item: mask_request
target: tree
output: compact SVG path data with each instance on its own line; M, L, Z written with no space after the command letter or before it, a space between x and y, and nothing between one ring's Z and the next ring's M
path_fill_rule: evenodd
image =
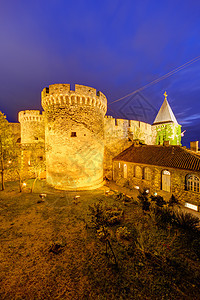
M0 162L1 182L1 187L3 191L5 188L5 171L9 169L11 165L12 161L12 159L16 159L16 155L15 151L16 147L13 135L10 127L5 115L1 112L0 113Z

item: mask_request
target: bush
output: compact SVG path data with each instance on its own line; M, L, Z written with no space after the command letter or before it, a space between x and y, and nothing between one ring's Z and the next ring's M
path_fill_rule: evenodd
M124 196L124 193L120 192L119 191L116 195L116 200L123 200Z
M123 187L130 189L131 189L130 183L129 180L126 180L123 185Z
M158 196L153 196L149 197L151 198L151 201L155 202L156 205L160 207L164 207L162 206L166 205L166 201L164 200L162 196L156 195Z
M170 197L168 204L169 207L173 207L174 205L178 205L179 203L178 199L176 198L175 197L172 193L171 199Z
M129 231L128 231L127 227L123 226L125 227L119 227L116 232L116 235L117 239L121 239L130 240L131 236L131 232Z
M199 230L199 218L194 216L191 214L190 213L176 212L175 215L176 222L176 226L181 229L189 231L195 231Z
M169 224L174 225L176 222L176 218L175 214L170 208L166 207L163 208L163 207L156 206L153 211L153 212L155 216L155 220L157 224L158 225L164 228L166 228L166 225Z
M118 224L122 221L124 214L123 210L117 207L112 207L105 205L102 204L101 201L91 206L89 206L89 210L92 218L91 219L92 223L96 226L95 227L99 228L102 226L108 226Z
M139 189L139 193L138 198L140 201L142 205L143 212L151 210L150 209L150 203L148 197L148 192L147 194L146 189L144 189L142 193Z

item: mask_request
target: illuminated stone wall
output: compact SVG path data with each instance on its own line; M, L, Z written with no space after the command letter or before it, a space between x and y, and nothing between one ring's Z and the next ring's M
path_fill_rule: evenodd
M55 84L45 88L42 92L42 103L45 113L45 134L46 156L46 164L47 182L57 188L66 190L75 189L93 189L99 187L103 182L103 167L104 145L104 118L107 108L107 99L101 92L97 92L94 88L79 85L75 85L75 91L70 90L70 84Z
M151 125L143 122L130 120L120 119L115 119L107 115L104 119L105 144L104 165L104 173L107 178L112 179L112 159L121 152L127 148L132 144L133 140L137 139L144 142L146 144L152 144L152 136Z

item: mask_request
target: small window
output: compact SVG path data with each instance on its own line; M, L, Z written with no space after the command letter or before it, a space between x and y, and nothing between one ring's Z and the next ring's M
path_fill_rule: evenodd
M76 132L71 132L71 137L76 137L76 135L77 137Z
M151 179L151 169L147 167L145 167L144 170L144 179L150 181Z
M119 120L115 119L115 126L118 126L118 121Z
M35 137L35 140L38 140L38 137Z
M197 176L193 175L187 175L186 180L186 187L188 191L200 192L198 191L200 191L199 186L199 178Z
M171 175L169 171L167 170L163 170L162 173L162 190L169 192L171 191Z
M124 178L127 178L127 174L128 176L127 171L128 171L127 168L127 164L124 164Z
M142 176L142 168L139 166L135 166L135 176L136 178L140 178L141 180Z

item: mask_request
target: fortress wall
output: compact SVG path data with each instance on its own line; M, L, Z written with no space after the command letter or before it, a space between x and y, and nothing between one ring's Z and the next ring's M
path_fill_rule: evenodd
M104 175L110 179L112 178L112 159L121 152L127 148L132 144L133 140L138 139L142 141L147 144L152 144L151 133L152 135L151 129L151 125L147 123L142 122L133 120L117 119L110 116L105 116L104 121L104 128L105 136L104 140L105 144L104 159Z

